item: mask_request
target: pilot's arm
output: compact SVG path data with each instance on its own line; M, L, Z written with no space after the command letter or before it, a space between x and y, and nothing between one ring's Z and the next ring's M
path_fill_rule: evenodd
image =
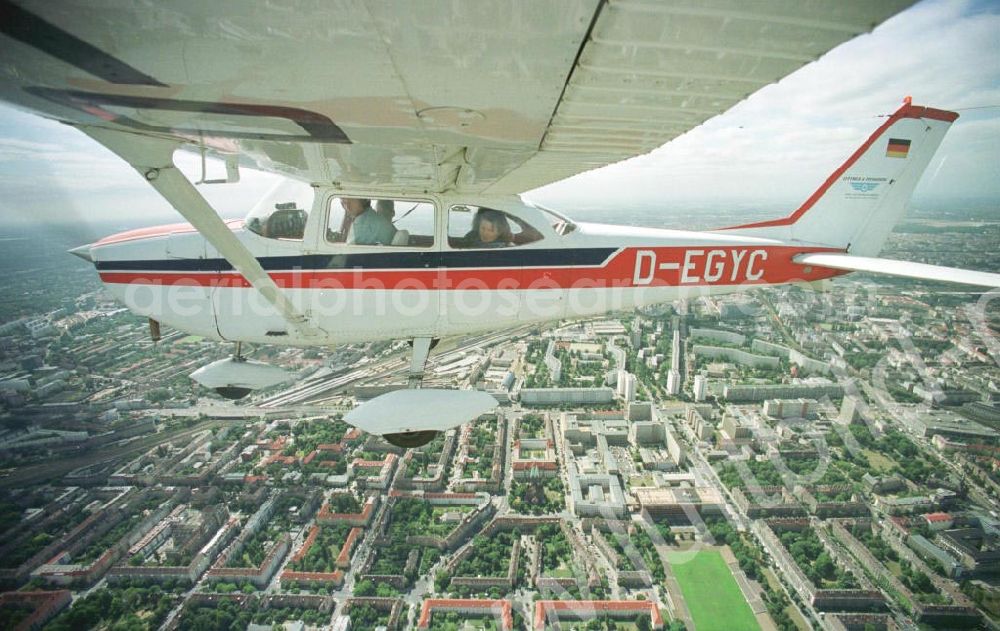
M529 224L518 218L511 215L508 215L521 229L519 233L513 234L513 245L521 245L534 242L542 239L543 237L541 233Z

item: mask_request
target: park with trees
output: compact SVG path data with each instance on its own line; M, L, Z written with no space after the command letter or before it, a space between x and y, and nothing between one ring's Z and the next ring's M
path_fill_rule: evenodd
M562 481L557 477L547 479L539 478L524 481L512 480L510 495L510 506L516 512L524 514L537 515L557 513L565 510L565 493Z
M44 627L54 631L76 631L80 629L95 629L114 623L109 628L125 631L156 630L179 601L181 588L170 590L157 585L144 586L124 584L94 591L75 601L71 608L61 613Z

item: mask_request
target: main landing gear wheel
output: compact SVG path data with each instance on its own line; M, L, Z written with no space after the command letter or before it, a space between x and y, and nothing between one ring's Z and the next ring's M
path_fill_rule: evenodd
M364 403L345 415L344 420L365 432L381 436L392 445L407 449L423 446L430 442L442 432L458 426L496 408L498 400L485 392L473 390L445 390L420 388L424 370L429 353L437 341L428 337L412 339L413 353L407 374L409 388L389 392Z
M193 380L203 386L214 390L222 397L232 400L240 400L255 390L266 388L288 380L290 375L282 369L262 362L246 359L242 354L242 344L237 342L234 355L228 359L219 360L200 368L190 375Z
M215 388L216 393L225 398L231 400L240 400L249 395L253 390L249 388L229 386L224 386Z
M385 434L381 437L391 444L398 447L406 449L420 447L429 443L437 437L441 432L433 430L417 431Z

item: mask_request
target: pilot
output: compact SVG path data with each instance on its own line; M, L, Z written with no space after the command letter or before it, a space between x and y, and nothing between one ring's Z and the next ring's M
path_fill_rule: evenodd
M341 235L346 234L346 243L358 245L390 245L396 230L385 217L377 213L372 207L369 199L359 198L342 198L341 203L345 211L345 217L342 226Z
M294 202L276 204L276 209L268 218L261 231L262 236L278 239L302 239L304 235L307 214L304 210L296 208Z
M490 247L506 247L510 245L522 245L543 239L542 234L528 223L512 215L491 208L481 207L477 212L472 222L472 228L460 241L466 245L458 245L457 247L473 248ZM505 241L501 241L501 245L484 245L480 237L479 228L482 217L491 214L499 215L508 230L509 238ZM511 220L518 225L520 231L515 233L509 228Z
M504 213L496 210L483 208L477 214L478 231L471 247L476 248L500 248L509 246L514 242L509 223Z

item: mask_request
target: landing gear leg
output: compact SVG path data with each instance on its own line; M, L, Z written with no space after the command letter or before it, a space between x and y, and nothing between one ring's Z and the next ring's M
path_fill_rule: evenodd
M252 392L252 388L229 385L214 388L218 394L227 399L234 400L239 400L244 398ZM235 344L235 349L232 358L233 363L242 363L246 361L242 354L242 342L238 341Z
M425 338L414 338L411 343L413 351L410 366L407 374L408 378L408 387L412 389L421 387L423 377L426 363L430 352L438 343L438 339L423 337Z

